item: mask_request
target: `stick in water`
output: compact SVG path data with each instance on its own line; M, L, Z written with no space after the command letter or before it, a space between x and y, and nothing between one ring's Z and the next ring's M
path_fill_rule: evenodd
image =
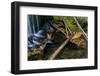
M53 60L58 54L65 46L69 41L71 39L69 38L67 39L66 39L56 51L50 56L49 60Z

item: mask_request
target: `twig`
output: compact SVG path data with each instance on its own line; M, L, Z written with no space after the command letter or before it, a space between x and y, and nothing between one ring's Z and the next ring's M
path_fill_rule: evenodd
M58 30L66 36L66 33L60 29L58 28L56 24L52 24L55 26L52 27L56 27L54 28Z

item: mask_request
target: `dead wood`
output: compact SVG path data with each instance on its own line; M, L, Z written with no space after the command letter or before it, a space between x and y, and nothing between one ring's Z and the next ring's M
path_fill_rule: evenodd
M71 39L69 38L65 40L58 48L50 57L49 60L53 60L58 54L65 46L69 41Z

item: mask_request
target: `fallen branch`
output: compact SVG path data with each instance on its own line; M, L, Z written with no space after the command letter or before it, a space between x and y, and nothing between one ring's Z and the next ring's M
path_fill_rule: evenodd
M81 32L83 33L83 35L88 42L88 38L87 35L84 30L83 30L81 26L77 20L77 18L73 16L73 18Z
M65 46L69 41L71 39L69 38L65 40L55 52L50 56L49 60L53 60L58 54Z
M55 29L59 31L66 36L66 33L64 31L59 28L58 28L56 24L51 23L51 26Z

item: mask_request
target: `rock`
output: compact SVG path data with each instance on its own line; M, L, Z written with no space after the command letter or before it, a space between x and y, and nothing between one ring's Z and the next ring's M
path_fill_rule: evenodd
M44 49L46 45L40 45L34 48L30 48L32 49L28 50L28 60L41 60L42 59L44 54L42 53L44 53Z

